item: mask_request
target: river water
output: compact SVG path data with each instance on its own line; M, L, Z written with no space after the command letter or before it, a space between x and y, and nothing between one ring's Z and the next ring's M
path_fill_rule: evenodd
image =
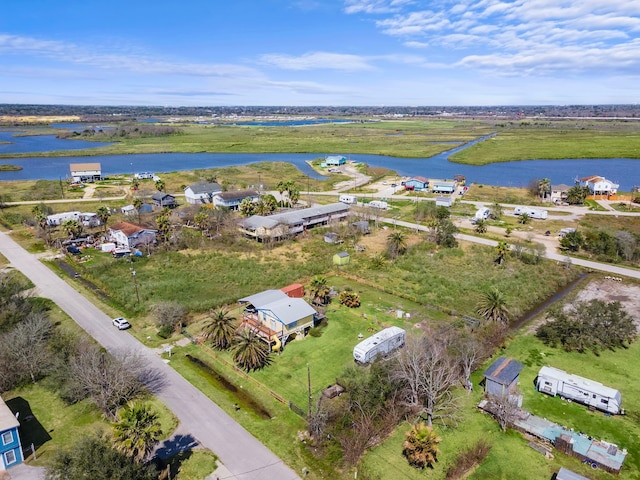
M573 184L576 178L599 174L619 184L622 191L629 191L635 185L640 185L640 159L595 159L531 160L497 163L480 166L474 166L452 163L447 160L450 155L477 142L472 142L428 158L405 158L377 155L345 154L350 160L393 170L402 176L422 176L427 178L450 179L457 174L462 174L471 182L490 185L526 187L532 179L549 178L553 184ZM103 175L125 174L144 171L156 173L243 165L267 161L279 161L291 163L305 174L317 180L325 179L308 166L307 161L341 152L324 152L315 154L280 153L270 154L228 153L169 153L68 157L33 157L0 159L0 163L22 166L22 171L0 172L0 180L47 179L57 179L69 177L69 163L101 162ZM12 144L0 144L0 153L19 153L67 150L99 147L108 144L73 140L58 139L53 135L13 137L12 133L2 131L0 135L0 142L9 140Z

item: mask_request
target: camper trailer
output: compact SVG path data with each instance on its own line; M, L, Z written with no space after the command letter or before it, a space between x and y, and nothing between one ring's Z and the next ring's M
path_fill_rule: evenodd
M396 326L387 328L364 340L354 347L353 355L356 362L362 364L370 363L379 355L385 355L403 346L405 342L406 331Z
M485 220L489 218L490 214L490 209L486 207L480 207L476 212L474 216L474 221L483 220Z
M613 414L624 414L624 409L621 408L621 395L619 391L594 381L551 367L544 366L540 370L536 379L536 387L538 391L554 396L558 395L563 398L578 402L597 409Z
M373 200L375 201L371 201L367 204L369 207L381 209L385 210L388 209L388 203L384 201L383 201Z
M548 215L547 210L537 209L531 207L523 206L516 206L514 209L514 215L520 215L527 214L530 218L537 219L547 219Z
M63 224L67 220L73 220L80 221L81 212L75 211L67 212L56 214L49 215L46 217L47 225L52 226L59 226Z
M357 203L357 197L354 195L343 194L339 196L339 201L343 203L349 204L353 204Z

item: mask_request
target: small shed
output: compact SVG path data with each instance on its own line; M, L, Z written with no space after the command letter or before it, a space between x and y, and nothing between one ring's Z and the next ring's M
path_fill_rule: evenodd
M339 252L334 255L333 258L333 264L336 265L340 266L349 264L350 260L350 256L349 253L342 251L344 252Z
M328 166L338 166L346 164L346 157L338 155L334 155L330 156L327 156L324 163Z
M510 395L517 384L519 380L519 374L524 367L521 363L513 359L505 357L500 357L483 373L485 385L485 392L496 397L501 398Z
M334 232L326 232L324 236L324 242L329 243L338 243L339 237L338 239L338 234Z
M589 480L588 478L578 474L572 471L562 467L555 476L555 480Z
M301 284L295 283L282 288L281 289L288 297L295 298L304 298L304 286Z

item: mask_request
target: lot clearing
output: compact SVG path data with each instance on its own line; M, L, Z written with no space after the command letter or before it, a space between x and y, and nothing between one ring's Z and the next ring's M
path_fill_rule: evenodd
M619 281L614 279L619 277L617 277L595 279L588 283L576 296L576 301L589 301L595 299L607 302L619 301L623 307L631 317L635 319L637 325L640 327L640 303L638 300L640 297L640 285L629 283L626 279Z

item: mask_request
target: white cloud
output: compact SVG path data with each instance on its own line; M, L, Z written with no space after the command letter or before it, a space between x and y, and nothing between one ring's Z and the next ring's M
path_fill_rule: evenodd
M403 7L414 3L413 0L345 0L345 13L350 14L362 13L373 14L390 13L398 11Z
M262 63L288 70L315 70L322 69L337 70L350 72L357 71L370 70L374 68L369 63L366 58L355 55L324 52L311 52L299 56L295 56L283 54L266 54L261 57Z

